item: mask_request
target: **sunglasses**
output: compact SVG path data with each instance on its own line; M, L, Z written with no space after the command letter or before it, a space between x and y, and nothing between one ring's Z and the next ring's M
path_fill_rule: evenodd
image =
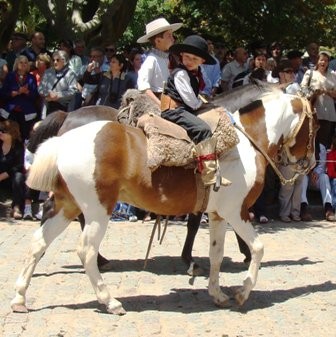
M8 130L4 129L5 128L0 128L0 133L8 133Z
M105 48L105 52L115 52L115 49L113 48Z

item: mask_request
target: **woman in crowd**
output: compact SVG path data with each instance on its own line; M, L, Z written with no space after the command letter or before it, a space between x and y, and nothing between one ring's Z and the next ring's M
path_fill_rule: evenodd
M64 39L60 41L59 46L59 50L63 50L64 51L68 54L69 58L68 66L75 74L77 79L81 78L82 72L82 62L81 58L77 55L75 54L74 45L72 41L68 39Z
M19 126L15 121L8 120L0 122L0 187L11 191L12 195L12 210L11 215L16 219L22 219L22 209L24 204L25 190L24 159L24 147L21 139Z
M39 86L41 82L41 80L46 70L50 68L51 64L51 57L46 53L42 53L44 54L39 54L36 59L36 64L35 62L36 69L30 72L35 76L37 83L38 87Z
M37 118L37 112L36 105L38 97L37 85L35 77L29 73L30 67L28 60L26 56L21 55L16 58L12 72L8 73L3 85L2 92L6 102L4 106L5 112L3 109L1 114L4 119L8 119L16 121L19 125L21 134L23 140L28 139L31 129Z
M138 72L142 64L143 57L141 51L140 51L136 49L132 49L132 50L129 55L129 69L127 75L131 78L133 85L134 88L137 88L137 84Z
M8 70L7 61L4 59L0 57L0 87L1 89L4 80L8 72Z
M96 67L95 62L91 62L88 66L83 78L84 83L93 84L97 84L96 105L105 105L110 106L117 109L120 107L121 99L126 90L130 88L134 88L133 82L126 72L127 64L125 57L121 54L114 54L111 59L110 64L110 70L105 72L101 72L100 68ZM95 73L91 74L94 69Z
M318 90L320 94L316 99L314 107L316 108L317 116L320 126L320 128L317 133L317 139L320 143L320 138L327 134L327 148L329 148L331 144L331 140L334 132L334 125L336 121L335 101L336 95L336 74L328 70L330 57L329 53L325 51L320 51L315 69L306 71L301 84L303 90L313 89L314 91Z
M46 70L50 68L51 64L51 58L48 53L43 53L36 56L35 69L31 71L31 74L36 78L37 86L39 86L41 82L43 76ZM40 95L37 100L36 106L39 119L40 121L42 115L45 117L46 112L45 111L46 107Z
M56 110L69 111L73 110L72 105L75 99L75 94L78 92L76 76L74 72L70 69L68 64L69 60L68 54L64 50L60 50L53 53L52 57L53 67L45 71L40 85L38 88L39 93L46 103L46 113L47 115Z

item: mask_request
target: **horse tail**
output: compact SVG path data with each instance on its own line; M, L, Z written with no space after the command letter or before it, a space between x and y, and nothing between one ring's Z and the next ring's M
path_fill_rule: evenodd
M33 131L29 139L29 142L27 146L28 149L31 153L35 153L39 145L49 138L57 135L65 120L67 116L67 112L59 110L48 115L45 119L41 121L38 125Z
M40 146L37 151L32 165L29 170L28 177L26 183L30 188L37 190L44 191L48 192L54 190L58 175L59 172L57 167L58 149L60 142L60 137L54 137L49 139Z

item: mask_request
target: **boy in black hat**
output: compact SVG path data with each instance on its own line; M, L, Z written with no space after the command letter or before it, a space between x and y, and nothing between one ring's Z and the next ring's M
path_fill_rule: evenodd
M170 47L169 51L179 57L179 64L172 70L167 82L162 100L162 117L181 126L186 130L189 137L193 140L196 145L196 153L198 157L198 161L202 161L203 169L201 175L204 185L210 185L215 184L218 176L217 171L218 166L215 153L216 139L212 137L212 133L210 127L196 115L196 111L202 106L203 102L199 97L199 93L205 86L200 67L201 64L215 64L216 60L208 53L208 46L206 41L201 37L197 35L191 35L185 39L182 44L176 44ZM221 177L221 185L227 185L231 183L227 180Z

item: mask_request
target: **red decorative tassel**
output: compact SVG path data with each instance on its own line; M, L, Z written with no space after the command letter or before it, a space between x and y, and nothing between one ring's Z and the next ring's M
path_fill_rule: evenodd
M212 153L213 154L204 155L200 155L202 156L197 157L197 169L199 173L203 173L202 172L204 168L203 163L205 161L216 160L216 154Z

